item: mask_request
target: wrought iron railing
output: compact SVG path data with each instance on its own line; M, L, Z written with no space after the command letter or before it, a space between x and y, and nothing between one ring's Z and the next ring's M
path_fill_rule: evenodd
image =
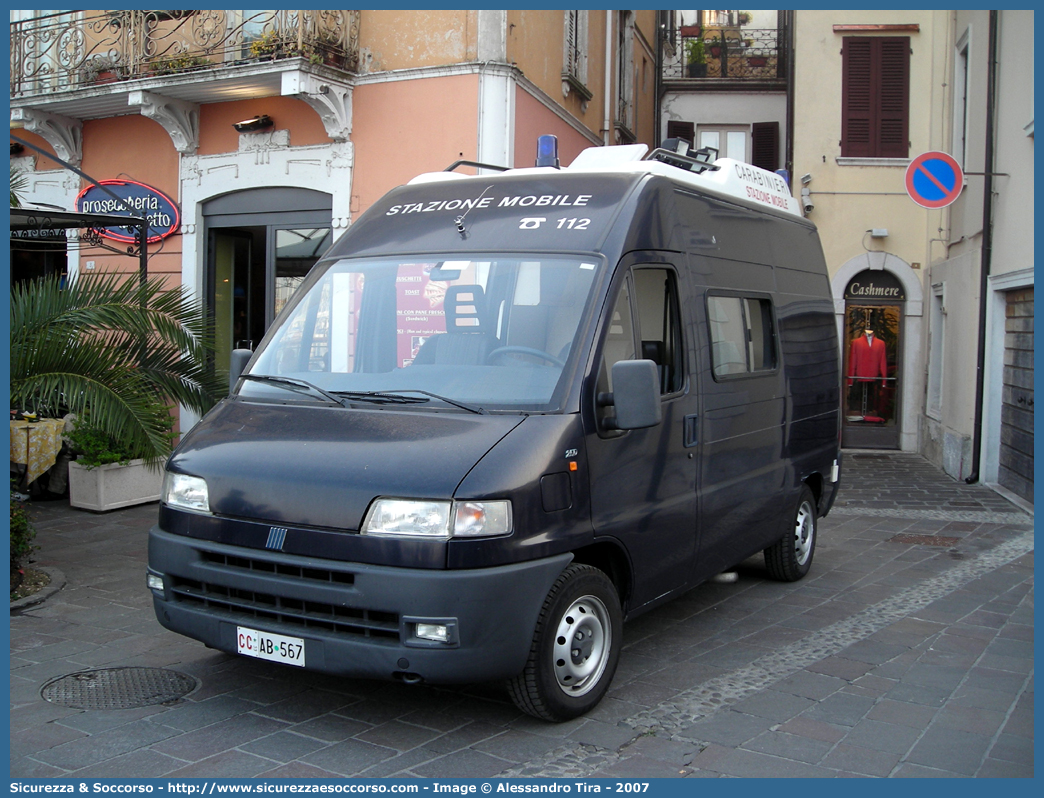
M254 11L192 10L178 11L126 10L103 12L65 12L14 22L10 24L11 97L65 89L82 88L100 82L211 69L216 67L301 56L314 63L355 71L358 65L359 12L355 10L300 10Z
M680 36L676 55L664 63L664 78L669 80L685 78L722 78L746 80L786 78L785 50L780 46L781 39L780 32L777 28L757 29L741 27L709 30L704 31L698 36ZM699 56L693 61L693 49L702 53L702 62Z

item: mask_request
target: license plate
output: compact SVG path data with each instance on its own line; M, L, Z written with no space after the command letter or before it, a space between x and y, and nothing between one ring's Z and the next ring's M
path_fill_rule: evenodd
M285 636L238 626L237 631L237 653L244 655L301 667L305 667L304 639Z

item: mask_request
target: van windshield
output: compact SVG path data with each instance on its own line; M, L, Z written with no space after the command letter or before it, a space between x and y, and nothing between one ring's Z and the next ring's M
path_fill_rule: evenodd
M380 406L472 410L550 411L561 404L566 372L601 263L594 257L499 256L486 260L341 260L312 275L265 340L238 393L245 397L307 402L324 401L323 392L349 403L360 401ZM319 391L289 387L290 380L303 381Z

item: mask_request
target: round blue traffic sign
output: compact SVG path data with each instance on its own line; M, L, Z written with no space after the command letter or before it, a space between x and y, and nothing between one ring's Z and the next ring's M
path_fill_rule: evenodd
M963 172L961 167L948 153L933 151L917 156L908 166L905 181L908 194L915 203L923 207L933 209L945 207L957 199L963 187Z

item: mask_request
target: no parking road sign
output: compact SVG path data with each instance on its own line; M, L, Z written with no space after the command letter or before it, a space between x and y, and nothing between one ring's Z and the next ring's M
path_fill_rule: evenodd
M963 186L963 172L961 167L947 152L929 151L915 158L908 166L905 179L907 192L916 204L929 209L941 208L949 205L959 196Z

